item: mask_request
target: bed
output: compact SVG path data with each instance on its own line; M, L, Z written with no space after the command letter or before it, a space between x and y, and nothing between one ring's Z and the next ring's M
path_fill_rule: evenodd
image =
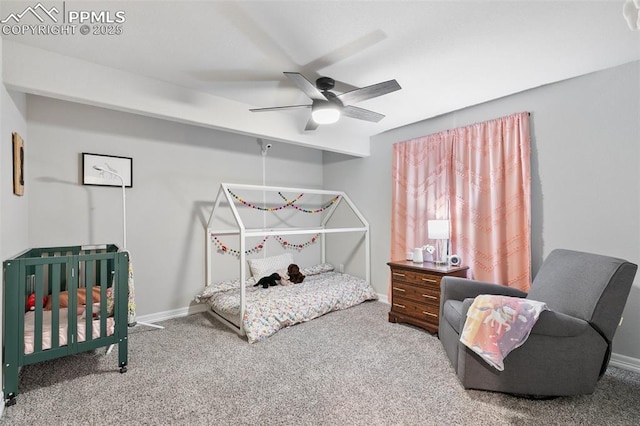
M194 299L209 305L214 316L253 343L272 335L282 328L313 319L332 311L344 309L378 297L370 283L370 257L369 224L345 192L328 190L221 183L206 229L206 287ZM306 265L316 265L300 269L306 277L302 283L288 286L253 287L257 281L285 268L293 262L292 250L300 252L320 242L319 261L305 261ZM327 259L327 246L330 242L335 248L333 256L340 251L349 263L361 252L365 261L357 263L363 267L360 275L337 273ZM236 280L217 281L213 275L223 269L214 265L214 257L219 257L236 256L240 270ZM268 256L264 251L269 239L274 239L281 245L282 255ZM221 241L226 236L237 236L237 249ZM305 242L288 238L310 238ZM332 236L333 240L327 242L327 236ZM252 237L257 244L251 246ZM348 248L348 242L354 246Z
M255 278L251 276L246 282L244 315L241 322L249 343L255 343L272 335L283 328L314 319L332 311L345 309L359 304L367 300L376 300L378 297L371 285L363 279L347 274L336 272L331 264L319 264L314 267L301 269L305 277L303 283L286 286L279 285L266 288L254 286ZM207 287L196 297L196 301L209 305L216 316L226 322L236 324L240 321L240 280L220 282Z
M121 373L126 372L128 360L127 348L129 255L114 245L97 245L30 249L19 255L4 262L3 348L3 388L6 407L15 404L18 393L18 375L20 367L103 347L118 346L118 365Z

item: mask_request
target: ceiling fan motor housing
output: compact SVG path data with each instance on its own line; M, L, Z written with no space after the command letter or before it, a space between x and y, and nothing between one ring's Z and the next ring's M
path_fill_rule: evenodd
M333 78L327 77L321 77L316 80L316 86L319 90L323 91L327 91L333 89L335 85L335 81Z

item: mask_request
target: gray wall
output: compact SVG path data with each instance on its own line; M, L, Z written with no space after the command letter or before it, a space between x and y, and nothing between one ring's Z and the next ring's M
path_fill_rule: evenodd
M18 132L25 142L24 148L27 156L31 147L27 132L26 115L26 95L19 93L6 91L4 85L0 88L1 92L2 104L0 147L1 198L0 231L2 260L9 258L25 249L28 239L28 204L31 194L30 189L25 185L24 196L13 195L13 163L12 132ZM31 170L29 165L25 164L25 179L28 179Z
M80 173L81 153L85 152L129 157L133 157L133 188L126 190L127 216L127 248L131 251L135 275L137 316L154 315L179 310L187 306L204 284L205 245L204 228L221 182L262 184L262 158L257 140L253 138L62 101L29 95L27 99L28 113L27 120L29 149L27 154L29 203L28 214L28 246L56 246L114 242L119 244L122 240L121 189L113 187L83 186ZM274 142L266 160L266 180L269 185L321 188L323 175L321 151ZM276 244L267 254L275 254L280 247ZM306 252L293 255L296 260L306 255ZM239 247L232 238L228 245ZM233 272L238 275L235 260Z
M371 223L373 284L378 293L386 293L389 277L387 263L390 253L391 173L391 156L393 143L522 111L531 112L532 154L532 246L534 275L544 258L552 249L562 247L623 257L637 264L640 260L639 228L640 102L640 64L636 62L626 65L531 90L424 121L376 136L372 141L370 158L356 159L333 153L324 153L324 187L347 191ZM614 340L614 353L640 360L640 341L636 328L640 321L640 290L637 277L624 313L624 321Z

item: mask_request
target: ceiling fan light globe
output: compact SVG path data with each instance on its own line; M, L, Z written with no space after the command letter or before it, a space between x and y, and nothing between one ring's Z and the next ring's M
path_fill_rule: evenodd
M334 123L338 121L340 117L340 110L335 106L327 105L313 108L312 117L315 122L319 124L329 124Z

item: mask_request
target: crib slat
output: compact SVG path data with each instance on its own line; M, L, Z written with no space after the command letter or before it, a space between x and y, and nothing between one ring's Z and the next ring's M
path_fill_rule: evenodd
M52 307L52 314L55 312L59 312L59 297L61 281L61 265L57 263L52 265L51 266L51 272L50 276L51 282L51 287ZM58 348L60 344L59 339L59 315L53 314L51 322L51 348Z
M95 262L91 261L79 261L85 267L84 281L86 290L85 313L85 342L89 342L93 340L92 325L93 325L92 321L93 285L95 282L95 276L93 268Z
M77 293L78 283L80 279L80 274L79 263L74 255L68 265L70 269L66 288L68 297L67 334L67 346L71 353L75 351L77 336Z
M43 298L43 264L39 264L35 266L35 303L34 326L34 352L38 352L42 351L43 312L42 298Z
M107 268L108 264L107 259L100 261L100 283L101 287L100 302L99 306L100 308L99 314L100 322L100 337L103 338L107 336L107 317L106 306L107 302L106 291L108 284L108 273Z

